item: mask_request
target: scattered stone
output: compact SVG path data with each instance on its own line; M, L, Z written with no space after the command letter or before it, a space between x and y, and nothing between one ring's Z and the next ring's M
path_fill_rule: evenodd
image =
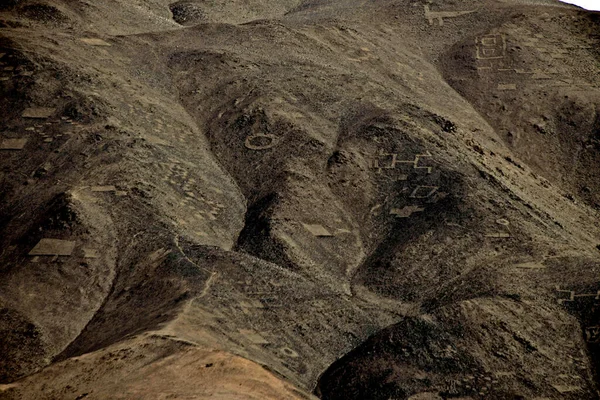
M75 242L71 241L62 240L56 239L41 239L38 243L29 253L30 256L70 256L75 248Z
M505 226L509 226L510 224L510 222L508 220L504 219L497 219L496 222L497 224Z
M23 118L28 118L43 119L51 117L56 111L56 109L54 108L42 107L31 107L33 108L29 108L25 109L22 115Z
M0 150L22 150L26 144L28 139L24 138L20 138L18 139L3 139L1 143L0 144Z
M206 16L200 5L194 2L190 1L178 1L178 2L171 4L170 7L173 16L173 20L179 24L184 26L189 25L197 24L201 22L206 21Z
M331 233L325 228L321 225L315 224L303 224L305 223L301 224L312 234L317 237L330 237L334 235Z

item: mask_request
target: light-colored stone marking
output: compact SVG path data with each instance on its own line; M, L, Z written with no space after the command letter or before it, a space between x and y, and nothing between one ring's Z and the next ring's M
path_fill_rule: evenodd
M21 139L3 139L0 143L0 150L22 150L25 146L27 142L28 139L24 138L19 138Z
M148 142L154 144L169 147L174 147L173 145L166 141L158 137L151 135L146 135L145 137Z
M528 263L524 263L516 264L515 267L517 268L526 269L530 269L534 270L538 269L544 269L548 268L546 266L539 262L526 262Z
M89 45L96 46L111 46L111 44L101 39L97 38L80 38L80 42L81 41Z
M428 152L424 154L417 154L413 160L398 160L398 154L394 153L386 153L380 152L373 160L372 167L378 170L378 173L382 173L383 169L395 169L397 164L412 164L413 169L425 169L429 175L432 171L433 167L427 166L418 166L422 158L429 158L433 156ZM389 165L382 165L380 161L384 163L389 161ZM386 160L379 160L382 158L389 158ZM400 180L406 180L405 178Z
M600 300L600 289L595 293L590 293L576 294L576 292L571 290L561 290L560 286L556 286L556 290L559 296L563 297L557 299L558 304L563 304L566 302L570 302L574 301L578 298L592 298L595 300ZM567 294L565 295L562 294Z
M413 213L425 211L423 210L425 209L417 206L405 206L404 208L400 209L396 208L392 208L390 212L391 215L395 215L398 218L406 218L410 217Z
M498 84L497 90L498 89L499 91L516 90L517 88L516 84Z
M429 5L424 6L425 17L428 21L430 25L434 25L434 20L438 19L439 26L443 26L444 23L443 18L453 18L473 13L475 12L475 10L467 11L431 11Z
M98 258L100 257L99 250L97 249L87 248L83 248L84 258Z
M569 302L574 301L575 297L575 292L570 290L561 290L559 285L558 287L557 285L556 289L558 293L558 296L561 296L561 293L566 293L568 297L569 298L558 298L557 301L558 304L561 305L566 302Z
M15 383L10 383L12 384L4 384L0 385L0 392L6 391L10 389L19 387L19 384Z
M317 237L329 237L333 236L333 234L329 232L326 228L321 225L317 224L306 224L302 223L302 224L306 230L307 230L313 235Z
M407 399L409 400L444 400L440 397L438 393L430 392L424 392L413 395Z
M585 327L585 333L586 341L589 343L600 343L600 326L593 326L589 327Z
M38 243L29 253L30 256L70 256L75 248L75 242L71 241L62 240L56 239L41 239Z
M583 389L579 386L564 385L552 384L552 387L560 393L563 394L577 392L582 390Z
M247 301L243 301L239 303L242 308L249 308L247 309L254 308L260 308L260 309L264 308L264 306L262 302L256 299L250 299ZM270 294L270 292L266 292L263 294Z
M262 345L271 343L255 331L242 329L243 330L239 330L239 333L243 336L250 340L253 344Z
M116 191L116 187L111 185L108 185L104 186L92 186L91 189L92 192L114 192Z
M33 108L29 108L25 109L22 115L23 118L28 118L43 119L51 117L56 111L56 109L55 108L43 107L31 107Z
M246 148L253 150L265 150L269 149L273 147L277 144L277 136L270 134L259 134L253 135L247 137L244 144ZM261 141L265 141L266 140L269 142L261 144Z
M491 60L504 59L506 52L506 40L504 36L499 34L491 34L476 38L476 58L479 60Z
M568 296L568 298L562 298L558 299L558 304L562 304L566 302L570 302L574 301L578 298L594 298L594 300L600 300L600 290L595 293L588 293L578 294L577 295L575 291L567 290L561 290L559 286L558 285L556 289L560 296L560 293L566 293Z
M377 204L370 209L370 214L373 215L377 215L379 214L378 210L381 209L382 205L381 204Z
M534 71L531 77L531 78L537 80L548 80L553 78L548 74L542 71L538 70Z
M510 238L510 234L505 232L498 232L494 233L489 233L485 235L485 237L490 238Z
M437 186L425 186L421 185L416 187L413 191L410 196L410 198L414 198L421 199L428 198L435 194L438 191L439 187ZM426 194L422 194L425 190Z
M293 350L288 347L282 347L280 350L282 354L288 357L293 358L298 358L299 356L297 352Z

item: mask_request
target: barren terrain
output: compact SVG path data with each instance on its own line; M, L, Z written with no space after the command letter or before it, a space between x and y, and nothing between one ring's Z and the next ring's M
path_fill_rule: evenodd
M0 8L0 399L264 399L415 400L598 399L600 360L600 15L551 0L285 0L277 2L208 0L4 0Z

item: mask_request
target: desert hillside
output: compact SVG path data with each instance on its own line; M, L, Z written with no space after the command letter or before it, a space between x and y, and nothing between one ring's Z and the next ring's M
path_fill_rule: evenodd
M157 399L498 400L599 399L600 368L600 15L552 0L233 0L2 0L0 8L0 399Z

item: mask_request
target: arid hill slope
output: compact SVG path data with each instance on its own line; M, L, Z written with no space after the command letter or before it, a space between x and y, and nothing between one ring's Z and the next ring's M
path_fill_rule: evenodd
M0 184L0 399L140 398L307 399L596 399L599 362L600 240L598 183L600 134L600 16L553 1L362 1L356 0L306 1L130 1L14 0L0 5Z

